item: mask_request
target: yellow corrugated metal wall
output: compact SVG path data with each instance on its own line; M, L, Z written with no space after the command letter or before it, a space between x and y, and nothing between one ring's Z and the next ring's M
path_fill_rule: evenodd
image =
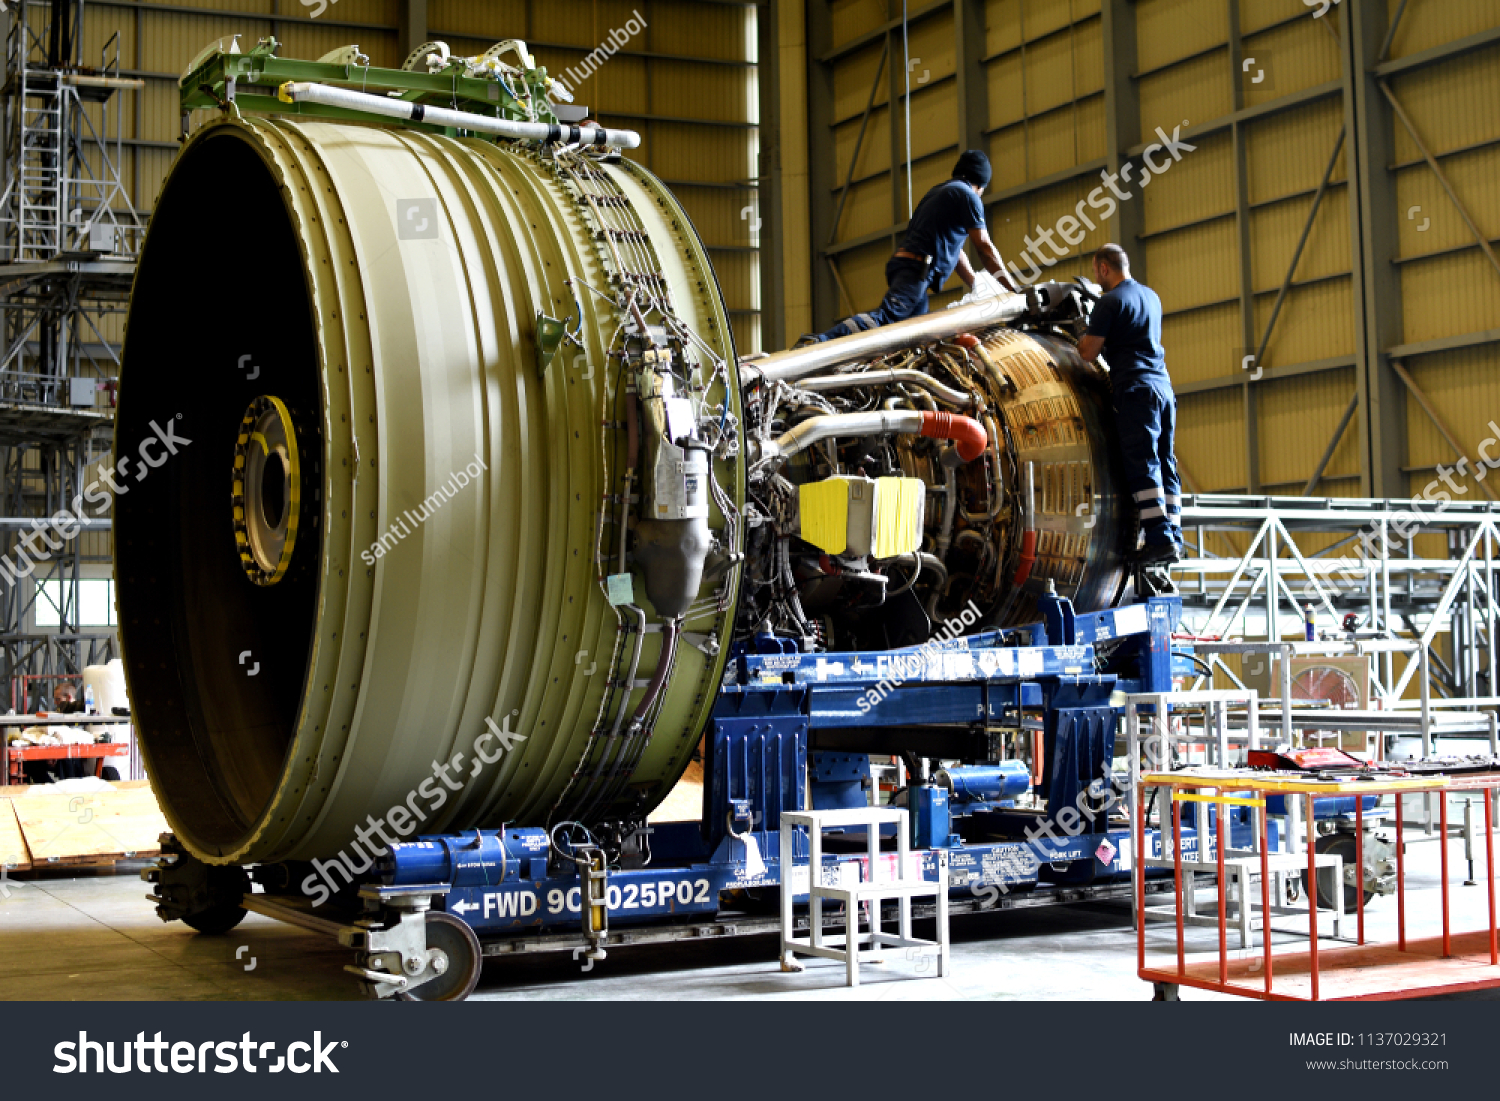
M595 108L602 118L641 131L644 144L631 155L668 182L678 194L708 247L732 313L737 342L742 351L759 349L759 213L755 190L758 111L756 9L744 4L644 0L430 0L428 35L448 41L455 51L479 53L504 37L525 37L539 62L574 86L564 74L638 13L646 29L573 90L578 102Z
M643 132L644 144L633 156L672 184L711 250L742 352L760 347L757 176L757 10L754 4L697 0L429 0L428 37L447 40L455 53L480 53L507 37L529 41L539 62L559 76L638 14L646 28L573 91L606 120ZM400 67L400 0L329 0L324 8L297 0L199 0L191 4L162 4L124 0L90 0L85 9L84 56L92 59L118 31L122 69L147 81L145 90L126 101L124 177L136 207L149 212L174 159L180 131L177 78L202 48L222 37L238 33L245 49L268 34L282 42L282 56L315 59L340 46L357 43L380 67Z
M914 82L911 103L915 193L946 177L958 147L954 23L969 4L983 7L984 133L996 174L985 197L992 235L1005 258L1028 276L1036 265L1021 255L1097 189L1113 155L1138 158L1145 145L1177 130L1195 147L1142 187L1119 181L1132 198L1137 269L1165 302L1164 343L1180 402L1179 453L1193 489L1298 494L1318 467L1357 389L1360 318L1346 141L1335 158L1347 117L1343 8L1324 17L1302 0L949 0L907 6ZM1394 123L1395 163L1376 168L1393 174L1398 209L1393 214L1404 336L1396 349L1452 433L1471 453L1500 415L1500 278L1400 121ZM884 289L883 268L906 218L898 88L884 69L861 144L858 136L890 27L895 22L896 74L900 71L900 0L830 0L822 55L835 90L828 135L833 197L812 196L833 211L846 178L851 180L828 252L838 267L839 293L825 295L819 321L875 305ZM1500 0L1408 0L1385 57L1392 65L1458 44L1466 51L1389 74L1389 84L1486 237L1500 232ZM1108 7L1135 41L1120 102L1137 104L1122 125L1137 136L1111 151L1105 33ZM1416 401L1407 401L1403 463L1417 492L1454 453ZM1330 456L1315 491L1319 496L1362 493L1363 416L1355 416ZM1086 272L1089 251L1123 235L1120 212L1098 226L1064 224L1075 239L1040 277L1067 279ZM1360 12L1383 33L1402 0L1367 0ZM1257 382L1245 369L1270 328ZM1439 341L1461 344L1453 350L1406 347ZM1287 273L1305 230L1307 239L1290 280ZM1308 220L1326 171L1329 180L1314 217ZM898 109L894 136L888 108L894 89Z
M1465 347L1410 356L1402 361L1456 440L1472 458L1479 442L1496 434L1487 423L1500 420L1500 320L1500 272L1493 268L1404 125L1395 126L1395 185L1398 203L1398 276L1403 308L1403 341L1410 345L1489 332L1491 340ZM1444 64L1393 76L1391 86L1428 151L1437 159L1456 194L1489 242L1500 243L1500 58L1500 44L1479 49ZM1500 1L1470 0L1457 4L1414 0L1391 45L1393 61L1500 27ZM1411 492L1418 493L1434 478L1437 463L1451 464L1455 457L1429 417L1413 402L1407 408L1408 458Z

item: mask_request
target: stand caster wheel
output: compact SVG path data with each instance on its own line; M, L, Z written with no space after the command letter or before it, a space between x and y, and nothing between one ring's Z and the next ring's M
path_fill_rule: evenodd
M1155 982L1152 1002L1176 1002L1180 1001L1178 984Z
M396 994L394 999L405 1001L462 1001L467 999L477 986L482 970L482 948L471 927L460 919L443 912L429 911L425 916L425 934L429 953L437 949L443 961L438 976L407 991Z

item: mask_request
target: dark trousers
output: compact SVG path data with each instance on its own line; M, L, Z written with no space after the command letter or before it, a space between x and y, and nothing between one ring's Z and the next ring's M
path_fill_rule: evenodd
M852 334L925 314L928 310L927 288L930 269L924 262L893 256L886 265L888 290L879 307L874 310L847 318L816 338L820 342Z
M1119 387L1114 394L1114 405L1125 466L1126 485L1138 508L1146 543L1150 545L1182 544L1180 484L1175 460L1174 445L1176 402L1169 383L1136 380Z

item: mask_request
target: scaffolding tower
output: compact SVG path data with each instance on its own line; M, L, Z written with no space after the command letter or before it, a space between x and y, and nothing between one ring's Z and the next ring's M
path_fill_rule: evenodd
M108 561L109 507L98 497L80 511L74 505L109 460L123 321L146 224L123 183L125 95L142 90L143 81L121 75L119 34L106 40L97 58L84 56L84 0L22 0L7 4L3 84L0 88L0 180L0 333L0 674L11 700L0 705L28 711L50 696L52 682L114 657L115 635L108 623L86 625L80 585L85 561Z

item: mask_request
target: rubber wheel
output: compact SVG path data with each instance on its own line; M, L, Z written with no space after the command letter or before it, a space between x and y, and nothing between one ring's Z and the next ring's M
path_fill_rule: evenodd
M1319 854L1334 854L1341 857L1345 872L1356 863L1356 838L1350 833L1336 832L1321 836L1315 844L1315 851ZM1334 876L1332 868L1320 868L1317 873L1317 900L1319 908L1330 909L1334 907ZM1343 909L1346 914L1354 914L1357 908L1357 888L1346 881L1343 885ZM1376 894L1373 890L1365 889L1364 901L1367 906ZM1301 877L1305 886L1308 874L1304 871Z
M235 866L209 866L204 869L209 896L213 901L204 909L182 918L184 923L199 933L209 935L223 935L243 922L247 912L238 902L251 888L249 876L243 868Z
M182 918L183 922L200 934L213 935L222 935L237 927L246 916L247 911L241 907L221 904Z
M1176 1002L1180 1001L1178 984L1155 982L1154 985L1152 1002Z
M442 975L396 996L399 1001L462 1001L468 998L477 986L482 970L482 949L477 937L470 926L458 917L442 912L428 911L425 920L425 931L428 948L441 950L448 958L448 967Z

